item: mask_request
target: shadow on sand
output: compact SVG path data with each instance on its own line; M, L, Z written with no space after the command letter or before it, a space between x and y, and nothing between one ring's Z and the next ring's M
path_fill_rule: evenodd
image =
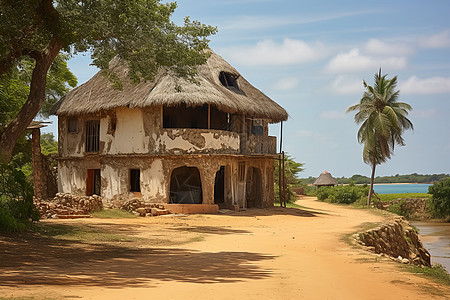
M204 283L230 283L253 279L263 279L272 276L271 270L262 269L256 265L258 261L271 260L275 257L258 253L246 252L224 252L212 253L185 249L165 248L142 248L112 245L92 244L61 240L39 236L35 234L28 234L20 237L0 235L0 270L0 285L4 286L31 285L63 285L117 287L131 286L135 287L144 286L152 286L152 280Z

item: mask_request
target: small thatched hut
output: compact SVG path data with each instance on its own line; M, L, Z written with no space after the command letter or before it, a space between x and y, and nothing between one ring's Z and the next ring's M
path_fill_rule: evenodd
M320 174L320 175L316 180L314 183L314 185L318 187L325 186L333 186L338 185L338 183L336 179L332 177L332 176L329 172L325 171Z
M218 205L231 208L262 207L273 205L273 159L276 154L276 138L268 135L268 124L286 120L288 116L284 109L253 86L220 56L212 52L206 64L198 67L197 83L188 81L161 70L153 81L143 81L137 84L130 83L127 66L115 58L109 66L122 81L122 89L115 89L101 71L84 84L69 92L53 109L59 120L59 154L58 167L60 192L84 195L100 194L105 201L117 204L132 198L140 198L147 202L169 205L197 205L191 209L217 210Z

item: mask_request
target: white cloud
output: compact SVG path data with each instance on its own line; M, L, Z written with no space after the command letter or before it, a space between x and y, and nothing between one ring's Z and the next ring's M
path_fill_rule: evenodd
M336 120L345 119L346 117L346 115L344 111L338 111L335 110L331 111L324 111L320 114L320 118L322 119L331 120Z
M368 70L375 70L379 68L396 69L401 69L406 66L407 62L405 57L377 57L366 55L362 55L359 49L355 48L346 53L339 54L332 59L325 68L330 72L336 73L349 72L354 72Z
M395 55L411 55L414 51L412 47L405 43L393 42L394 43L388 42L384 42L377 39L370 39L364 46L363 48L366 53L374 55L390 56Z
M316 23L351 17L376 13L376 11L355 11L341 12L329 14L310 16L301 15L281 16L258 15L250 16L239 16L228 20L222 24L217 24L221 31L228 30L237 30L241 31L246 30L257 30L287 26Z
M219 52L223 53L233 61L248 65L283 65L304 63L317 60L319 58L325 53L324 46L319 43L309 44L301 40L284 39L282 43L278 43L272 40L264 40L259 42L255 45L224 48Z
M437 94L450 93L450 78L440 77L434 77L426 78L422 79L415 76L411 76L407 81L399 83L400 92L406 94Z
M418 41L420 46L424 48L450 48L450 30L446 30L441 32L434 35L428 36L423 36L419 37Z
M351 77L343 76L341 75L336 78L333 82L331 86L332 90L340 94L361 94L364 90L362 82L362 80Z
M411 112L411 116L421 118L431 118L436 116L437 114L437 110L433 108L432 109L424 110L414 110Z
M291 77L287 78L284 78L275 83L274 88L278 90L289 90L293 89L298 86L299 82L300 82L299 78L295 77Z

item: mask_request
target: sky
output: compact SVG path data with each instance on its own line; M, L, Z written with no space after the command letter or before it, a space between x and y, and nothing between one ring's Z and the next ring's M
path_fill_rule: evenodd
M348 177L354 174L370 175L370 167L362 161L362 145L358 144L356 137L358 126L353 120L353 114L345 114L346 108L359 102L364 91L363 80L372 86L374 74L380 69L389 77L398 76L398 88L400 92L400 101L409 103L413 108L409 116L414 125L414 131L404 133L406 146L395 148L395 155L387 162L377 167L376 176L417 173L421 174L450 173L450 1L402 1L360 1L244 0L180 0L172 21L181 24L185 15L208 25L218 26L218 33L211 37L210 47L239 71L249 82L286 109L290 117L283 125L283 149L298 162L303 163L305 169L299 177L317 177L325 169L336 177ZM69 60L69 67L81 84L94 75L98 70L90 65L89 55L78 55ZM270 135L280 136L279 123L270 126ZM46 130L56 132L55 124Z

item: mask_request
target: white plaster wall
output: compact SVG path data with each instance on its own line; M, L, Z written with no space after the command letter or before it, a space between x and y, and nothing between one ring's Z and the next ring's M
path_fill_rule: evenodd
M101 120L100 137L100 141L105 141L104 154L116 154L139 153L148 153L149 137L145 136L142 113L140 109L116 108L117 125L114 134L108 134L107 132L110 118L104 118Z
M77 194L81 191L86 190L86 177L79 169L73 168L73 166L68 167L68 166L59 163L58 168L58 192Z
M119 170L115 169L108 165L103 165L101 171L101 173L102 197L106 199L113 199L115 195L120 195L121 193L121 184Z
M161 159L155 159L149 167L141 171L141 192L144 197L149 200L153 198L158 198L166 196L166 183L165 179L164 174L163 164Z

